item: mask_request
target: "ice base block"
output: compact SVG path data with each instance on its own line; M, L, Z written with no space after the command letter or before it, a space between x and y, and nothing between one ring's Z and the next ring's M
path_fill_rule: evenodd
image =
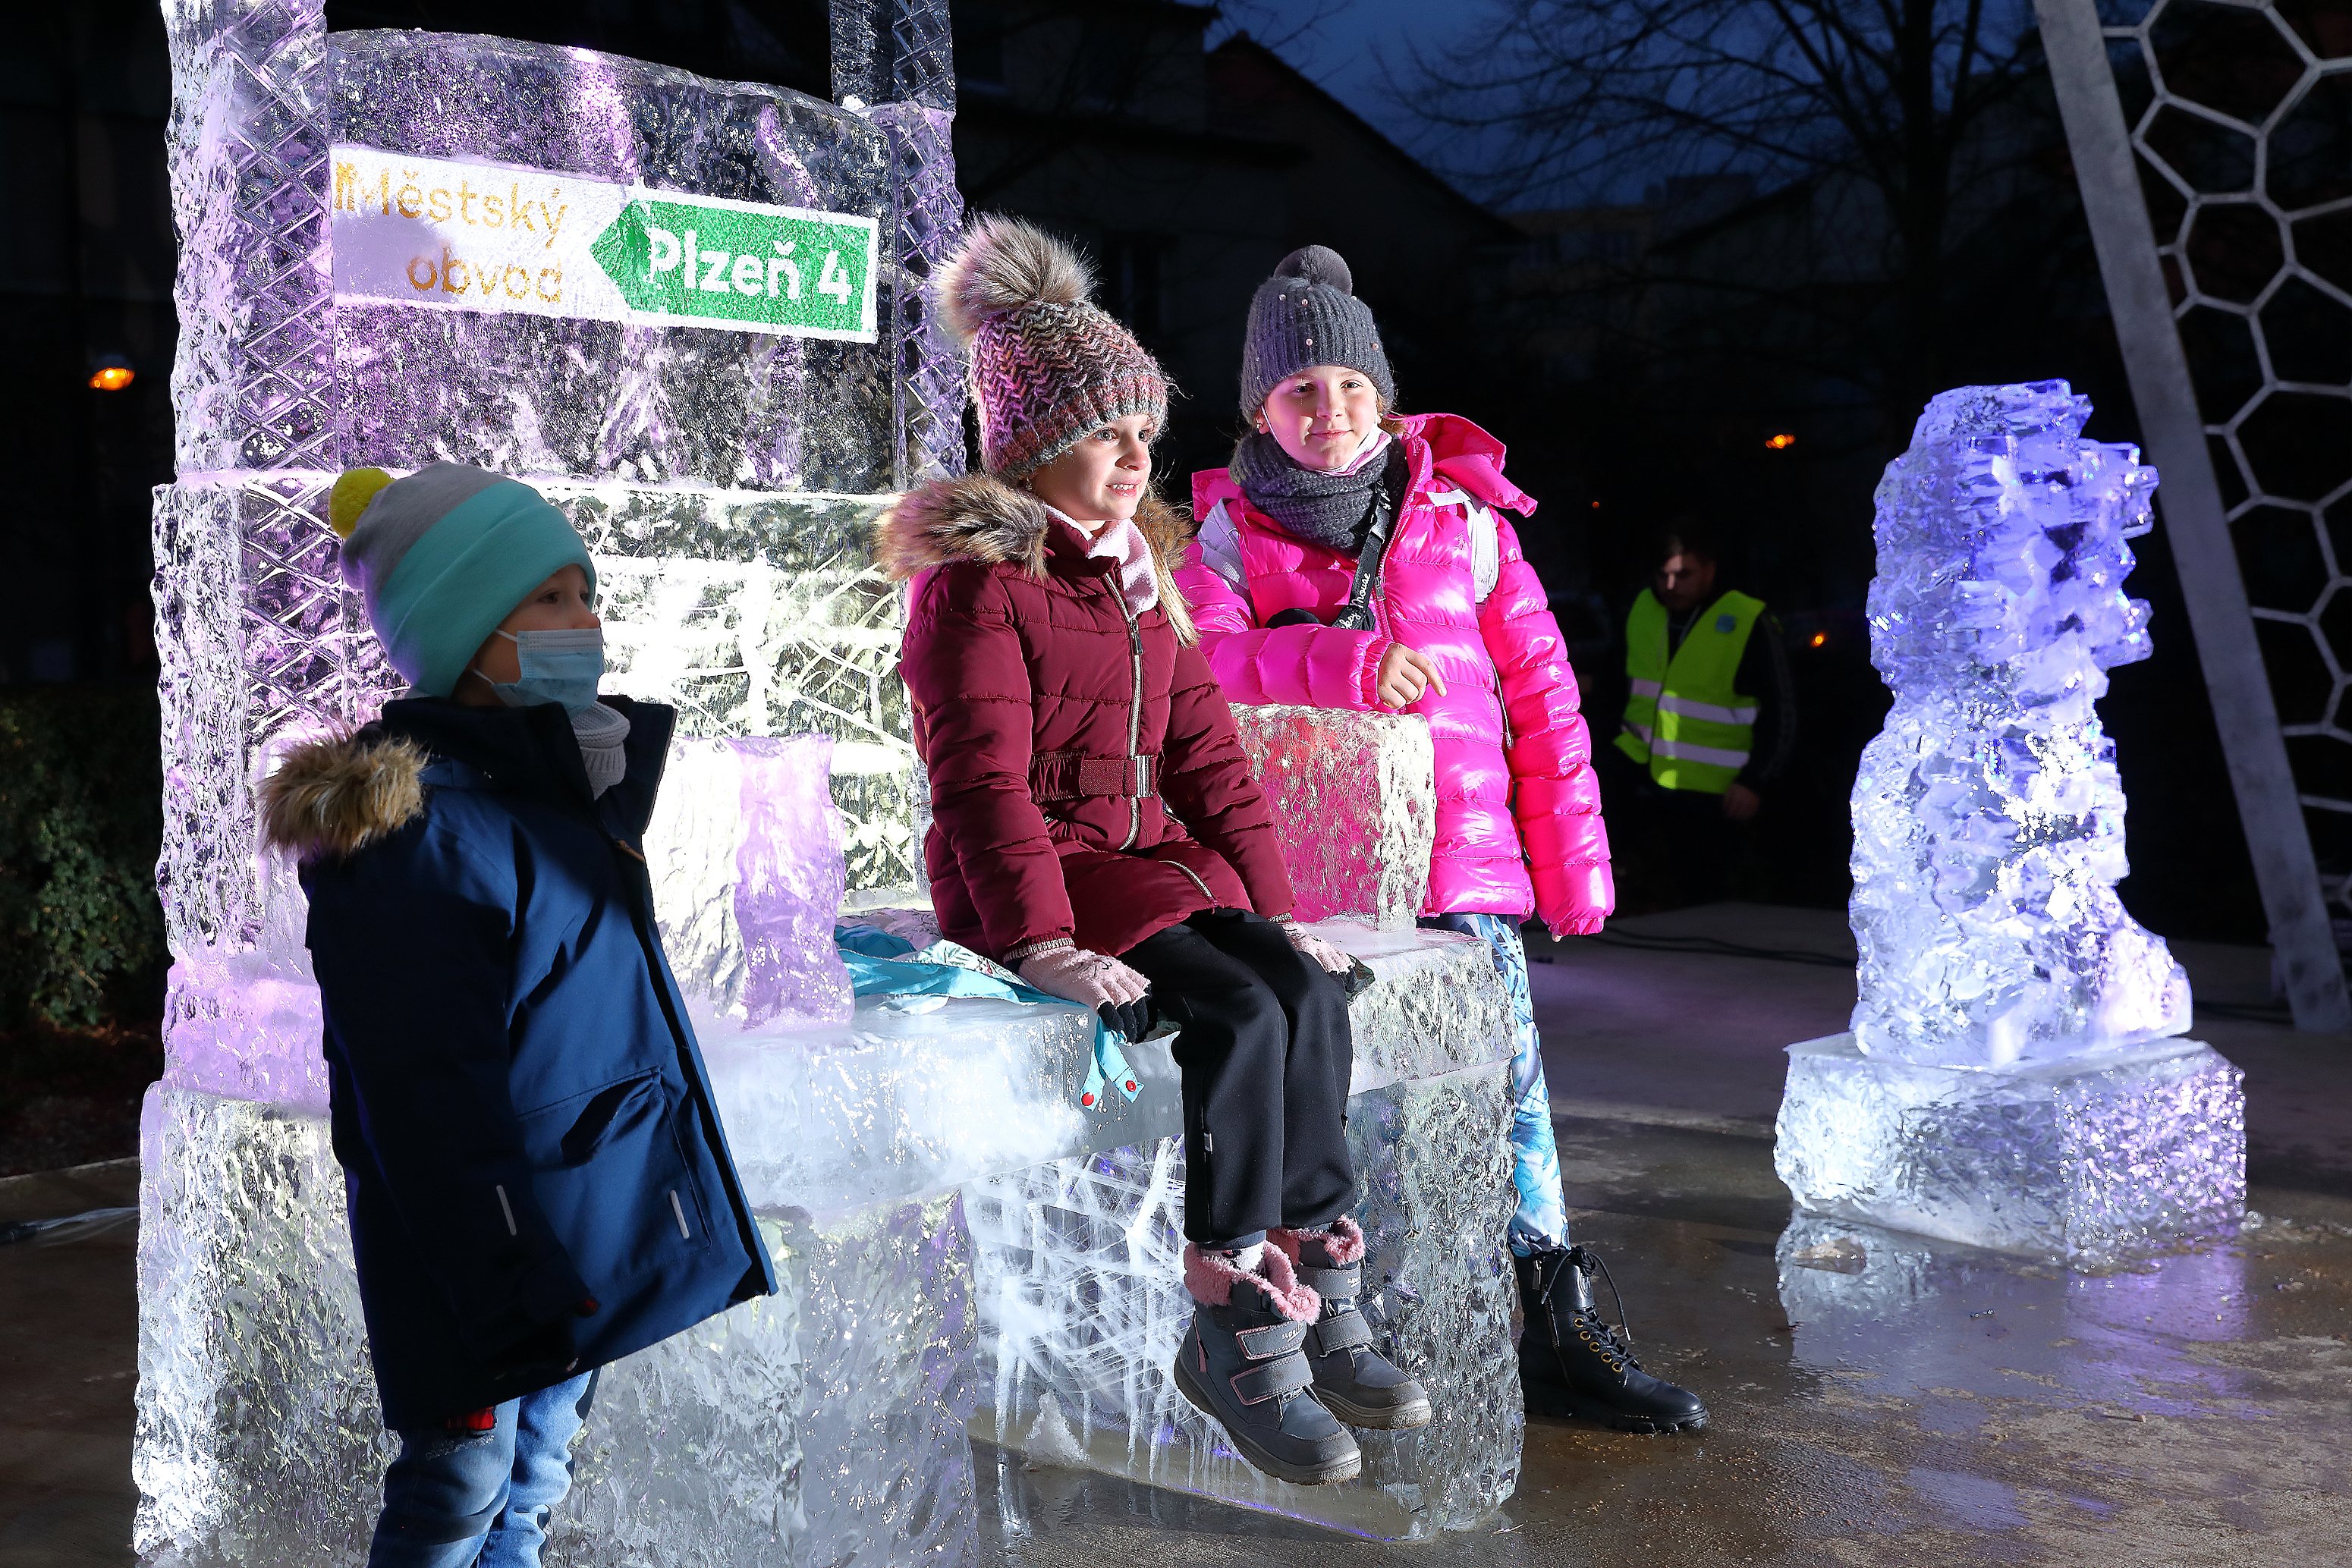
M2084 1268L2102 1268L2234 1228L2245 1207L2243 1073L2204 1043L2173 1038L2130 1049L1996 1070L1916 1064L1862 1055L1850 1034L1793 1045L1777 1133L1775 1168L1802 1210Z
M1383 1345L1429 1377L1448 1414L1423 1433L1367 1438L1368 1472L1354 1487L1307 1491L1272 1484L1240 1464L1199 1418L1168 1406L1164 1371L1182 1326L1181 1098L1166 1041L1133 1050L1142 1093L1094 1113L1077 1108L1091 1033L1078 1009L964 999L913 1014L868 998L845 1023L755 1026L698 997L696 1011L717 1102L784 1289L606 1369L581 1450L578 1489L560 1512L551 1564L969 1563L978 1540L966 1423L1051 1462L1087 1463L1372 1535L1420 1535L1488 1520L1516 1482L1521 1430L1509 1335L1509 1024L1501 986L1483 945L1454 936L1328 923L1319 928L1370 963L1379 981L1353 1004L1358 1061L1350 1122ZM342 1182L317 1103L242 1098L170 1076L150 1092L142 1122L136 1547L150 1566L362 1562L390 1448L379 1422L345 1228ZM1094 1447L1053 1447L1047 1403Z
M1515 1287L1503 1236L1516 1201L1507 1140L1512 1099L1510 1063L1503 1060L1432 1078L1405 1079L1353 1097L1349 1141L1365 1197L1357 1213L1367 1239L1362 1308L1383 1353L1425 1382L1438 1413L1433 1425L1408 1433L1357 1432L1365 1462L1357 1480L1311 1489L1276 1481L1250 1466L1175 1386L1169 1372L1193 1309L1180 1279L1185 1150L1180 1138L1066 1159L974 1184L964 1192L982 1328L975 1434L1043 1464L1087 1468L1379 1539L1415 1539L1489 1523L1517 1485L1524 1416L1510 1325Z
M790 1207L759 1216L782 1289L604 1369L548 1563L619 1568L969 1561L976 1526L965 1426L971 1403L968 1240L951 1194L881 1204L826 1223ZM150 1568L362 1563L394 1442L381 1429L344 1218L342 1178L320 1116L163 1085L151 1090L142 1117L140 1366L134 1478L142 1492L133 1541Z

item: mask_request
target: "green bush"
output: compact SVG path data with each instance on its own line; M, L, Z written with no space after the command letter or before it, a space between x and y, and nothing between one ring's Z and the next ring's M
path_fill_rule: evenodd
M152 1010L167 951L153 874L162 836L158 699L152 685L126 684L0 687L0 1024L35 1021L69 1030L96 1027L124 1008Z

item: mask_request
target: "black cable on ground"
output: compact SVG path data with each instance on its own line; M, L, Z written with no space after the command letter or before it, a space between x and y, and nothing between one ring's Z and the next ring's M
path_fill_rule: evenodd
M52 1240L74 1239L87 1234L95 1234L137 1218L138 1208L130 1206L95 1209L72 1216L0 1223L0 1247L46 1236Z
M1576 938L1580 941L1642 951L1697 954L1735 956L1853 969L1856 960L1846 956L1810 950L1758 947L1702 936L1682 936L1602 933Z

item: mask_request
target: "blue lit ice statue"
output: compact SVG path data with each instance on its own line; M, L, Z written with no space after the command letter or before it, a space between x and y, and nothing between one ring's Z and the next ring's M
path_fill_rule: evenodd
M2147 607L2121 590L2134 559L2126 540L2147 530L2156 476L2132 448L2082 440L2090 404L2062 382L1949 391L1932 401L1876 492L1877 571L1868 600L1874 662L1895 695L1882 733L1865 748L1853 794L1852 922L1860 952L1852 1034L1793 1047L1776 1163L1802 1208L2012 1251L2094 1265L2234 1224L2243 1206L2242 1103L2237 1071L2206 1046L2178 1038L2190 1024L2189 987L2163 944L2127 915L2114 885L2126 873L2123 790L2095 708L2110 667L2148 656Z

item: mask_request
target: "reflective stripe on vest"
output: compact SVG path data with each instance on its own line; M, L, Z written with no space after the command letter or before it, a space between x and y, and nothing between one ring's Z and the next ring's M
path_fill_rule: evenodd
M1758 704L1735 689L1739 663L1763 602L1748 595L1728 591L1697 617L1682 644L1668 656L1669 621L1664 605L1646 589L1635 601L1627 627L1627 671L1631 691L1617 747L1664 788L1722 795L1750 758Z

